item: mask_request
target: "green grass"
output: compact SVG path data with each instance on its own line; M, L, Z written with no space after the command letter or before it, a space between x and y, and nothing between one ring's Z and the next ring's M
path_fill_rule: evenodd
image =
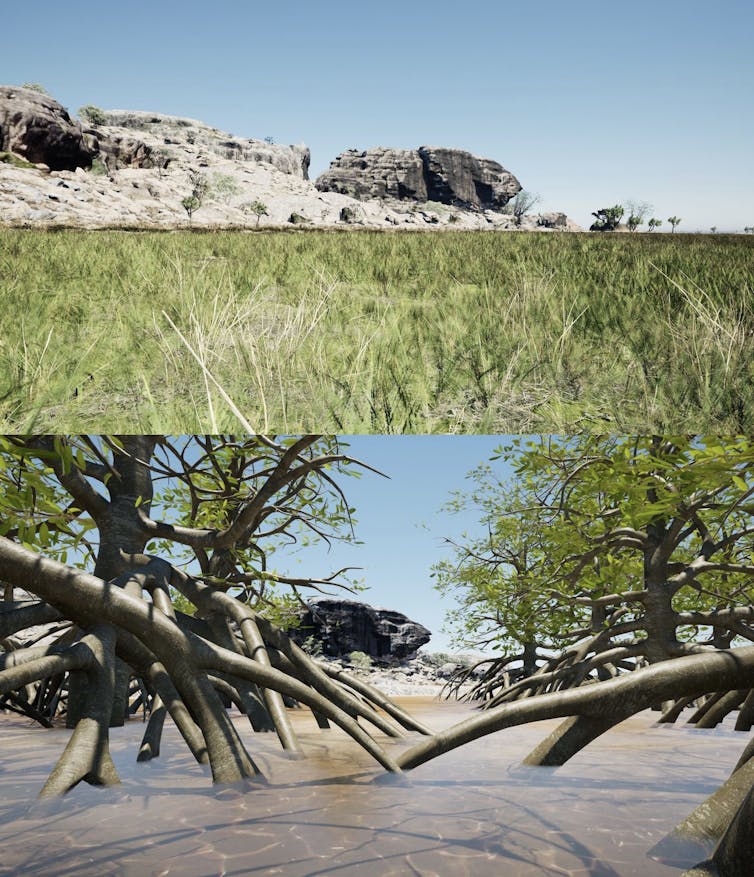
M661 430L738 432L754 430L754 238L741 236L540 234L529 233L227 232L136 232L0 230L0 423L5 431L60 430L199 432L232 429L357 432L636 431Z

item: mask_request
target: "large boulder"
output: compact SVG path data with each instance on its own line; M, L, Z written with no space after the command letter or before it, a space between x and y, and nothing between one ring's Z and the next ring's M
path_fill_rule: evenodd
M379 147L362 151L352 149L340 154L317 180L316 185L319 190L336 192L362 200L385 197L419 202L434 201L467 209L486 210L501 210L522 188L517 179L497 162L476 156L464 150L423 146L416 150L405 150Z
M305 610L300 613L301 625L290 633L300 643L310 637L321 644L323 654L328 657L340 657L349 655L352 651L360 651L379 661L401 660L413 654L431 639L430 631L399 612L375 607L358 601L333 598L317 598L309 601Z
M423 162L427 184L428 199L458 206L482 209L501 210L522 188L517 179L496 161L475 156L463 150L422 146L418 150Z
M34 164L41 163L46 165L52 170L74 170L79 167L90 167L95 153L85 142L81 125L72 120L64 107L48 95L30 89L11 86L0 86L0 151L12 152Z

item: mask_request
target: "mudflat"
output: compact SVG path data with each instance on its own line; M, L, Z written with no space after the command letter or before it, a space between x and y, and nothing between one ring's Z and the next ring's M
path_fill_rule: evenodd
M338 729L319 730L308 709L290 711L308 758L295 761L282 752L274 734L253 734L244 716L234 721L265 778L246 787L212 787L208 768L194 763L174 727L166 727L161 758L138 765L133 756L144 726L137 720L111 732L111 751L123 784L110 790L79 786L61 801L37 803L35 798L69 734L65 729L43 730L22 719L3 718L0 755L3 797L0 813L3 875L181 875L187 877L284 874L288 877L343 874L389 877L410 874L484 877L588 874L603 877L670 877L697 860L667 864L647 859L647 852L728 776L747 739L725 726L712 731L653 725L657 714L647 712L617 726L560 769L523 767L520 760L557 722L544 722L499 733L453 752L398 778L389 776ZM473 712L469 705L423 697L396 698L435 730L458 721ZM405 740L387 743L395 755L408 745Z

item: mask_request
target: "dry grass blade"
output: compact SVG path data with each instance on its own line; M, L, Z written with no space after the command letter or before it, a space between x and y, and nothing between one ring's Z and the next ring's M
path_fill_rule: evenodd
M168 314L163 310L161 313L189 352L199 365L205 377L211 381L233 413L247 432L255 434L259 431L253 428L243 415L232 399L221 385L210 372L202 358L194 349L172 320Z

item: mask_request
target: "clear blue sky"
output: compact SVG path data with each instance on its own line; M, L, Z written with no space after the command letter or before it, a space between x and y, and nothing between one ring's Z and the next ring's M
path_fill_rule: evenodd
M754 61L754 4L749 0L635 0L625 4L600 0L563 0L408 3L389 0L373 3L213 0L158 0L125 4L39 0L32 4L5 2L1 18L0 83L39 82L74 113L81 104L161 111L200 119L239 136L272 137L283 143L305 142L311 147L313 176L325 169L334 156L348 147L443 145L460 147L501 161L530 190L543 195L542 209L562 209L583 225L592 211L629 198L651 202L662 221L674 213L683 218L680 230L737 229L754 224Z
M450 554L442 539L478 530L476 514L452 514L442 510L452 491L472 487L464 476L478 465L488 461L495 449L505 444L505 436L345 436L349 454L388 475L389 480L366 471L360 479L348 478L341 480L349 503L356 508L356 535L362 545L335 545L330 549L303 548L287 557L277 553L271 564L280 571L320 576L345 566L364 567L353 576L361 579L370 590L356 597L377 606L400 611L429 628L434 635L426 648L431 651L450 650L449 638L442 633L446 610L453 607L452 599L442 600L434 589L430 575L432 563ZM502 477L511 470L501 460L493 464Z

